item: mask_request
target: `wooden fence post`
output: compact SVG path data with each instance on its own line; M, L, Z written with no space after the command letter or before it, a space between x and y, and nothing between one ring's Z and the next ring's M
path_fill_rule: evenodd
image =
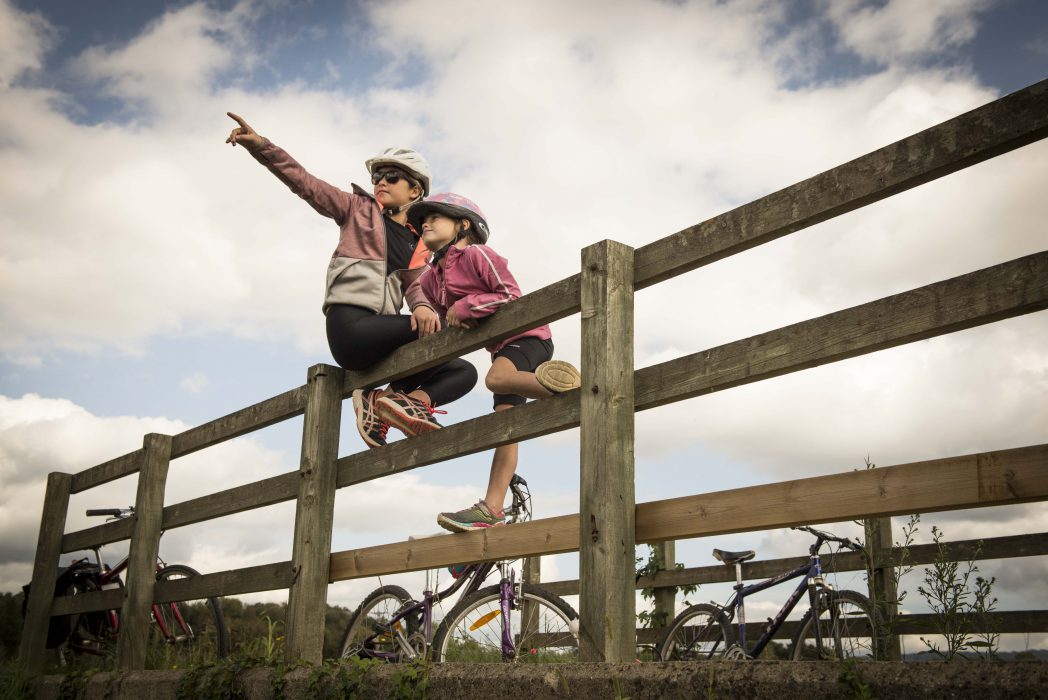
M146 434L143 440L142 463L139 471L133 527L129 550L124 603L121 612L116 654L117 667L121 670L140 670L145 668L146 652L150 634L151 612L155 584L166 482L170 460L172 437L160 434Z
M633 248L611 241L603 241L582 250L581 294L582 378L580 405L580 661L629 662L636 657L635 546L633 301Z
M24 621L19 653L20 662L32 673L40 672L45 664L46 646L61 548L68 508L72 476L62 472L53 472L48 475L32 577L32 584L27 612Z
M285 641L285 657L288 662L300 660L315 664L322 663L327 592L329 580L331 544L337 471L336 464L338 452L344 371L338 367L319 364L309 368L307 381L308 395L305 409L292 561L294 578L289 593Z
M881 657L890 661L902 661L900 637L893 632L898 611L898 592L892 565L892 529L890 517L881 517L864 521L868 554L870 558L870 566L868 584L870 598L876 608L880 610L881 617L887 628L880 633L885 646Z
M654 628L664 628L675 616L675 602L677 590L676 586L667 587L654 589ZM666 540L653 545L660 562L659 570L666 571L672 571L676 569L675 549L675 540Z

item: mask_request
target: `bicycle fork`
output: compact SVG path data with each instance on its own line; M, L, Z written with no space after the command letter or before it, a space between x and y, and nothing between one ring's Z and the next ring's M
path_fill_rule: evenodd
M522 589L515 583L515 571L506 564L500 563L500 606L502 630L502 638L501 643L503 660L513 660L516 655L516 646L513 637L511 612L514 608L518 607L516 603L518 594L523 599Z

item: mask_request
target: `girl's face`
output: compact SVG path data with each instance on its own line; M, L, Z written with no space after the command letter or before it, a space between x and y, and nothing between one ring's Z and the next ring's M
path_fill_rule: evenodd
M427 248L434 253L453 241L464 225L462 221L453 219L438 213L431 213L422 220L422 239Z
M396 168L378 166L372 174L375 198L384 209L401 207L417 199L422 191L420 185L414 185L404 172Z

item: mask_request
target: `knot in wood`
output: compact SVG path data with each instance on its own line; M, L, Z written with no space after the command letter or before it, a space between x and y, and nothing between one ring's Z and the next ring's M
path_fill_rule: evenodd
M594 394L598 394L599 393L599 389L598 385L593 385L591 388L591 392Z

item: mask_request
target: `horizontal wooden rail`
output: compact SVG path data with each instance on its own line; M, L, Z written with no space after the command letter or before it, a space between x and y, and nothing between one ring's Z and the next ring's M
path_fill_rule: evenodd
M639 504L636 508L636 542L642 543L892 515L931 512L1048 500L1048 445L1033 446L790 481ZM442 567L455 564L557 553L578 550L579 526L577 514L497 528L357 549L331 554L331 581Z
M635 258L635 288L641 289L856 209L1048 137L1048 79L1035 84L822 173L638 249Z
M172 441L172 459L185 456L199 450L297 416L303 413L307 394L305 385L296 388L248 407L175 435Z
M976 540L944 542L942 546L948 561L984 560L1043 555L1048 554L1048 532ZM718 564L709 566L664 570L653 576L645 576L638 579L634 586L638 589L735 582L735 568ZM928 544L882 550L877 554L879 566L893 566L896 561L911 565L922 565L935 562L939 554L938 545ZM744 562L742 566L743 580L755 580L767 578L806 564L810 559L806 556ZM864 570L866 565L864 555L855 552L842 551L821 555L823 572ZM542 587L558 595L577 595L579 591L578 579L552 582L541 582Z
M133 519L127 518L106 523L63 535L60 552L65 553L92 549L107 544L128 539L131 537L134 525Z
M142 450L138 449L132 452L72 475L71 493L78 493L138 472L142 457Z
M1048 80L1045 80L769 195L636 249L635 259L635 289L647 287L883 199L1037 141L1048 136ZM580 306L580 276L575 275L508 304L476 331L451 330L404 346L368 371L347 373L344 396L357 387L372 386L433 366L519 332L578 313Z
M242 594L288 588L295 577L290 561L286 561L230 571L205 574L188 578L163 580L156 583L154 591L154 602L163 603ZM125 589L109 589L82 593L75 596L56 597L52 609L52 616L75 614L122 608Z
M635 374L637 411L825 364L975 326L1048 308L1048 252L1042 252L930 285L638 370ZM505 411L482 416L426 435L338 459L338 488L508 444L579 426L579 394L574 391ZM295 498L297 471L166 507L163 528L169 529ZM85 530L65 536L62 551L72 551L93 545ZM128 537L111 524L90 529L110 542Z
M714 392L1029 313L1048 308L1048 252L1041 252L960 276L689 355L638 370L635 374L637 411L681 400Z

